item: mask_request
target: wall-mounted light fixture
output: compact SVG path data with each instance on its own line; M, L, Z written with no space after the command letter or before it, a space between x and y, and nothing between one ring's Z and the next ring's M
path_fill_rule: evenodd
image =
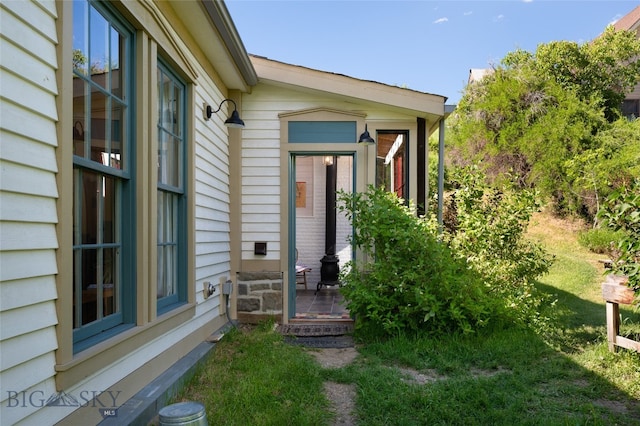
M365 124L365 131L360 136L358 142L360 144L368 145L375 144L375 141L370 135L367 128L367 124Z
M328 166L332 166L333 164L333 156L324 156L323 159L323 165Z
M233 112L225 122L225 126L235 128L244 128L246 123L241 119L237 110L236 103L231 99L224 99L220 104L217 110L214 111L210 105L205 105L205 114L206 120L209 120L214 113L218 113L221 109L223 102L230 102L233 104L234 108Z

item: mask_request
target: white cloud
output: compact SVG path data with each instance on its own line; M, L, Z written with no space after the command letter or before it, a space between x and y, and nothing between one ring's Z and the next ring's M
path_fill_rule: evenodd
M503 14L499 14L501 15L497 15L494 19L494 22L498 22L503 20L504 19L504 15Z
M464 16L468 16L472 14L474 12L470 11L466 11L468 12L464 12L463 16L464 14Z
M444 17L438 19L433 22L434 24L438 24L446 22L448 22L448 18Z
M532 0L521 0L525 3L531 3L534 1Z

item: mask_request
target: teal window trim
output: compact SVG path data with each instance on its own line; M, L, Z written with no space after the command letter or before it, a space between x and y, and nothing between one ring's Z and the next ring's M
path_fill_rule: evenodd
M187 163L186 153L187 133L187 115L186 106L187 86L161 57L158 57L158 104L159 110L157 147L160 151L160 139L164 137L178 142L177 157L164 158L170 161L174 161L178 168L177 177L177 182L165 182L158 172L158 232L156 269L158 273L158 281L156 287L158 291L172 291L168 295L157 298L157 314L162 314L186 303L187 299L187 210L186 189L187 181L186 177ZM167 105L167 99L163 99L164 91L160 89L161 77L166 77L172 88L172 93L177 93L177 99L172 99L171 103L175 102L170 113L169 128L162 118L165 113L163 106ZM159 152L159 165L162 158ZM171 233L171 237L167 237L167 232Z
M288 143L357 143L357 125L356 121L288 121Z
M88 91L83 94L82 120L90 123L79 139L86 149L83 155L73 155L74 178L74 274L74 303L73 352L77 353L134 326L135 320L136 271L135 266L136 240L134 231L136 215L134 169L135 159L134 126L135 110L133 68L135 61L135 32L126 22L120 19L117 12L106 3L92 1L80 2L74 8L74 14L88 12L79 19L74 15L74 33L78 22L87 22L87 38L99 38L98 34L93 34L89 15L100 16L113 31L106 44L109 51L121 52L117 69L123 85L115 92L111 83L114 71L108 66L108 81L104 87L95 82L90 72L85 73L74 69L74 76ZM107 222L103 214L103 197L97 197L98 204L89 208L101 225L96 231L97 241L86 241L81 232L85 212L89 215L89 210L81 204L90 199L83 194L85 176L94 175L98 182L113 181L114 202L111 221ZM87 289L83 272L83 266L95 267L98 272L95 286L96 300L96 319L86 323L82 317L85 309L83 292ZM102 120L110 126L103 125L104 150L103 155L110 159L106 165L91 158L92 128L96 120ZM91 97L96 92L105 98L109 105L118 104L118 111L123 111L121 117L111 116L111 109L102 117L95 117L91 104ZM110 269L113 273L109 282L100 272L105 256L99 253L113 251L111 262L117 265ZM104 294L112 288L114 293L110 309L105 308ZM95 262L89 262L82 257L91 250L98 253ZM120 149L114 148L111 142L118 142ZM107 224L113 227L106 231ZM77 136L74 131L74 145Z

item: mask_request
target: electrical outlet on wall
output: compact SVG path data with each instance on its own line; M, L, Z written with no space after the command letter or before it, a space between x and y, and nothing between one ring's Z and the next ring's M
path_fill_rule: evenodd
M209 281L205 281L204 283L203 281L203 294L205 299L206 299L215 293L215 285Z
M222 291L224 295L229 295L232 293L233 285L232 281L231 280L227 280L223 283L222 287Z

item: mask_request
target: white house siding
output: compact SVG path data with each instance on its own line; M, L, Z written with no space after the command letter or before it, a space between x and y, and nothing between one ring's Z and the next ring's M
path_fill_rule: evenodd
M54 373L56 342L55 326L57 322L55 307L56 292L55 277L57 270L55 251L58 246L55 229L57 220L56 201L58 194L56 186L56 128L57 114L55 106L57 91L55 73L57 66L56 53L56 8L54 2L9 1L0 3L0 57L2 61L0 72L0 352L0 424L13 424L37 410L38 397L55 393ZM35 404L23 403L23 396L31 396L31 390L37 390Z
M57 186L56 137L56 67L56 36L57 4L53 1L2 1L0 8L0 162L0 424L52 424L62 420L74 411L75 407L41 409L43 401L57 392L55 377L57 339L55 329L57 322L55 307L57 266L56 261ZM193 104L190 109L195 120L195 172L195 204L195 283L196 310L193 318L113 362L64 391L73 396L86 389L108 389L156 357L169 352L182 352L186 349L174 350L186 336L223 320L220 313L220 290L205 300L202 292L204 280L216 284L230 276L229 233L229 160L227 128L223 126L223 114L215 115L208 121L203 120L202 103L217 105L227 96L209 75L212 67L204 68L190 52L187 44L169 27L169 32L199 77L194 85ZM95 409L90 415L100 417ZM155 8L153 2L144 7Z
M196 207L195 214L196 248L195 271L196 287L196 297L199 302L205 301L202 290L205 280L218 285L220 280L230 278L230 217L229 158L227 128L221 125L221 121L214 114L213 120L205 121L200 113L195 110L196 118L195 175ZM196 109L207 103L218 105L224 97L211 81L201 81L196 88ZM220 304L220 290L206 301L212 309ZM203 69L197 69L201 76L207 75Z
M255 256L253 250L255 241L267 241L269 250L266 259L271 260L279 260L284 254L280 252L280 220L281 209L287 206L280 206L280 174L288 172L279 168L280 150L280 113L317 108L328 108L336 110L362 112L366 107L367 121L396 121L407 127L415 125L416 118L389 111L382 108L358 105L340 98L336 95L297 91L287 88L260 83L248 94L243 95L243 106L242 117L246 124L243 134L242 167L242 260L265 259L265 256ZM302 261L314 261L316 253L299 246ZM324 252L324 240L312 242L315 247L319 245ZM314 211L324 212L324 208L314 202ZM345 228L344 223L338 222L337 227ZM319 279L319 275L311 279L315 282ZM324 199L316 202L324 205Z
M266 256L260 256L261 259L276 260L280 259L280 236L279 232L280 222L280 167L279 163L280 135L278 116L280 105L267 98L262 98L257 94L243 95L243 116L246 126L242 134L242 170L241 195L242 233L241 243L242 259L254 259L254 242L267 242L268 251ZM261 88L256 87L260 93Z

